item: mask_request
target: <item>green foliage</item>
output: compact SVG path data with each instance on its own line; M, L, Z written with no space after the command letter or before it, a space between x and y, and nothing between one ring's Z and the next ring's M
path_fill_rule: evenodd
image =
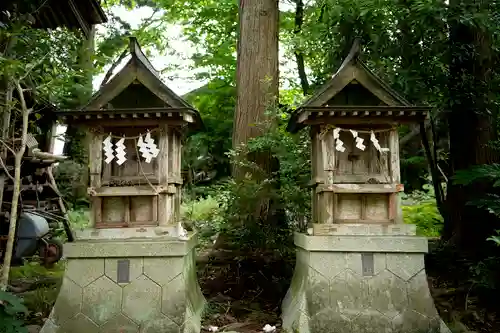
M500 230L498 230L496 231L497 235L492 236L489 238L487 240L495 242L496 244L500 246Z
M133 15L131 11L140 7L150 7L151 2L141 2L129 1L121 4L114 1L108 1L104 6L108 18L108 22L102 25L104 29L99 29L96 35L96 51L93 58L95 71L99 72L103 71L105 67L116 61L118 56L127 46L129 36L136 36L140 42L142 47L148 55L153 47L157 52L164 53L168 47L168 40L165 36L164 32L169 28L160 12L160 8L152 7L150 16L142 20L137 26L133 26L112 11L122 5Z
M310 193L302 187L310 180L309 137L305 131L294 137L285 130L289 114L283 110L273 110L268 112L268 120L261 124L263 135L250 140L247 144L229 152L231 162L250 171L255 177L248 176L238 180L228 179L206 188L204 198L190 199L193 190L188 191L181 209L183 218L192 221L201 234L205 241L220 231L231 239L239 249L267 250L271 249L288 250L286 245L291 245L292 230L305 229L304 223L310 216ZM270 175L248 157L263 152L269 152L272 158L279 163L279 168ZM268 212L257 211L262 205L267 206ZM279 216L280 211L284 212L283 216Z
M23 316L27 314L28 310L23 303L23 300L19 298L8 292L2 291L0 289L0 332L11 333L21 333L28 332L24 325Z
M41 265L35 261L26 261L23 266L12 267L10 271L10 278L14 280L17 279L28 279L37 278L41 276L62 277L65 267L63 262L59 262L55 264L52 268L48 269Z
M456 173L453 178L454 183L458 185L470 185L478 181L486 180L492 182L494 187L500 187L500 164L491 164L489 165L479 165L466 170L461 170Z
M45 281L49 282L38 285L36 289L23 292L22 297L23 302L28 311L24 321L35 324L43 324L43 318L47 318L50 313L58 295L60 283L63 277L65 269L65 262L61 261L57 263L51 268L42 267L38 262L32 262L26 261L23 266L12 267L10 273L11 280L32 281Z
M232 86L221 80L215 80L189 94L185 98L196 107L202 115L205 127L204 130L189 137L184 147L183 156L183 169L187 171L188 177L187 185L190 186L195 184L199 185L209 183L213 183L230 175L230 164L226 152L231 149L231 137L233 121L233 117L236 101L236 89Z
M405 223L413 224L417 226L417 234L421 236L432 237L439 237L442 228L443 222L443 218L439 213L436 206L435 201L428 201L409 206L402 206L403 214Z
M84 208L79 208L81 209L69 210L68 213L68 217L72 227L76 229L83 229L87 227L89 227L90 219L90 212L89 210Z
M199 233L200 237L202 243L210 242L211 238L221 231L224 227L225 220L223 203L224 201L222 193L217 193L217 196L208 195L208 197L191 200L185 200L181 206L181 215L183 220L186 220L191 222Z
M34 97L38 100L64 106L72 104L79 90L85 89L79 82L84 76L83 70L78 67L79 48L81 36L77 33L62 29L56 29L52 31L31 28L29 21L24 17L17 17L15 12L4 28L0 30L0 40L8 46L0 54L0 77L7 78L23 79L23 85L30 88Z
M54 177L57 183L58 188L66 203L69 203L73 207L84 205L88 205L87 190L87 185L83 181L82 176L85 170L84 166L71 160L60 162L54 169Z
M209 195L205 198L200 198L200 199L181 204L181 215L191 221L204 221L213 220L217 214L219 210L219 203L216 199Z
M453 177L454 184L468 186L480 182L485 182L492 185L494 189L500 187L500 164L491 164L489 165L478 165L466 170L459 170ZM500 195L493 193L478 193L477 197L469 202L467 203L469 204L485 210L490 213L500 218ZM493 236L487 239L500 245L500 236Z
M284 129L290 114L278 109L268 111L268 121L258 125L262 127L263 135L249 140L247 144L239 147L229 153L231 160L237 167L248 171L247 175L241 179L232 179L225 184L228 196L226 215L229 226L227 232L239 241L239 246L257 249L281 249L291 244L292 231L305 228L304 222L309 218L310 210L310 196L309 191L304 191L303 187L310 179L309 139L307 133L303 132L297 136L293 136ZM270 154L272 164L279 166L271 174L250 158L260 154Z
M189 41L196 45L198 52L193 57L196 68L205 68L208 70L201 72L198 76L199 80L205 78L221 80L231 84L235 83L236 63L236 51L238 3L232 0L197 0L186 2L180 7L174 0L155 0L156 4L163 8L168 9L165 13L164 17L168 22L179 24L183 27L183 33Z
M417 234L422 236L431 237L439 237L443 226L444 221L437 208L432 185L427 184L423 186L423 190L417 190L408 195L403 195L403 204L402 206L404 222L407 223L417 225Z

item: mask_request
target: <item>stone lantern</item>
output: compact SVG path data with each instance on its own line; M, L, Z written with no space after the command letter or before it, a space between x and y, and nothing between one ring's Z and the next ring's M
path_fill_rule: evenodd
M416 226L403 223L399 193L403 191L400 176L398 125L402 123L423 122L428 114L430 108L411 105L372 72L359 58L360 48L357 41L333 78L295 112L289 123L289 131L294 132L309 126L312 144L312 220L307 233L296 233L297 258L294 277L282 307L283 327L291 332L310 333L330 332L349 333L381 332L392 333L416 333L445 332L447 328L438 315L428 288L423 256L428 250L427 238L416 236Z
M65 245L65 256L68 260L62 287L50 317L42 329L42 333L63 332L117 332L169 332L198 333L201 326L201 315L205 302L196 278L194 248L197 243L195 232L186 232L179 220L182 181L181 172L182 141L184 130L202 125L199 113L166 86L141 50L136 39L132 37L129 44L129 59L124 67L101 88L81 110L63 112L58 115L64 122L78 125L86 130L88 138L90 179L88 192L91 198L91 223L89 227L76 233L76 241Z

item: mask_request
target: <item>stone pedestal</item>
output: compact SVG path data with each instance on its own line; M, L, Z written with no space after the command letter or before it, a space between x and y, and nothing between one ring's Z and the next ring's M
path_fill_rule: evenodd
M59 295L49 318L42 329L42 333L160 333L199 333L201 328L201 317L205 302L196 278L195 255L194 247L197 243L196 235L192 234L187 241L181 241L171 237L144 238L144 236L158 234L157 230L140 229L132 238L132 230L108 230L86 230L87 239L64 245L67 265ZM116 239L110 238L122 235Z
M427 238L407 236L414 233L414 227L406 225L382 226L367 225L351 226L339 225L336 231L343 235L313 236L297 233L295 237L297 256L295 271L291 286L282 305L283 326L286 332L295 333L441 333L449 331L438 315L428 288L424 264L424 255L428 250Z

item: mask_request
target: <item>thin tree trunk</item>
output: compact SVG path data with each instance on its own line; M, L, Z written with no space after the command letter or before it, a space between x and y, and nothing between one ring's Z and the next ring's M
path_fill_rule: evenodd
M22 119L22 124L21 143L19 148L15 154L15 164L14 185L10 216L8 239L5 251L1 276L0 281L0 290L4 291L7 289L9 278L10 268L16 235L18 212L18 205L20 192L21 172L21 163L25 152L27 141L28 122L30 111L27 107L24 97L24 94L21 86L19 82L15 83L21 105Z
M3 142L5 142L9 134L11 114L12 103L13 93L13 88L10 80L6 78L5 81L5 95L3 112L2 117L2 125L1 129L0 138ZM3 210L3 200L6 177L5 171L4 173L0 175L0 212L4 211ZM7 149L3 145L0 148L0 158L5 162L7 155ZM2 223L1 219L0 223Z
M426 157L428 163L434 190L436 203L438 210L442 216L445 216L444 201L444 195L443 190L441 184L441 179L437 163L437 157L435 153L433 154L429 143L428 138L425 127L425 125L422 121L419 125L422 143ZM437 142L433 142L434 148Z
M296 60L298 73L302 89L305 96L309 94L310 87L305 70L305 66L304 55L300 49L296 48L295 52L294 52ZM304 19L304 5L303 0L295 0L296 4L295 22L294 33L295 35L299 35L301 32Z

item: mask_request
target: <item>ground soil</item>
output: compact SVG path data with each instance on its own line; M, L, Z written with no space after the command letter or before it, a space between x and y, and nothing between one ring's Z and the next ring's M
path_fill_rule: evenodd
M198 264L198 273L201 288L208 302L208 309L202 324L206 332L210 326L217 326L220 331L235 331L243 333L251 333L262 332L263 327L267 324L278 327L275 332L280 332L281 323L279 318L281 302L286 293L293 273L294 263L294 257L283 259L274 253L238 253L230 250L218 249L204 255Z
M249 256L227 250L215 250L201 255L198 269L199 279L203 292L209 303L209 310L202 323L207 333L210 325L219 327L219 330L253 333L260 332L265 324L275 325L280 332L280 309L282 300L286 293L293 272L294 258L282 259L277 255L253 253ZM500 305L497 301L499 294L488 288L482 288L471 279L471 264L466 260L437 249L437 244L431 244L431 248L435 251L426 257L426 264L430 291L434 298L436 306L441 316L454 332L500 333Z

